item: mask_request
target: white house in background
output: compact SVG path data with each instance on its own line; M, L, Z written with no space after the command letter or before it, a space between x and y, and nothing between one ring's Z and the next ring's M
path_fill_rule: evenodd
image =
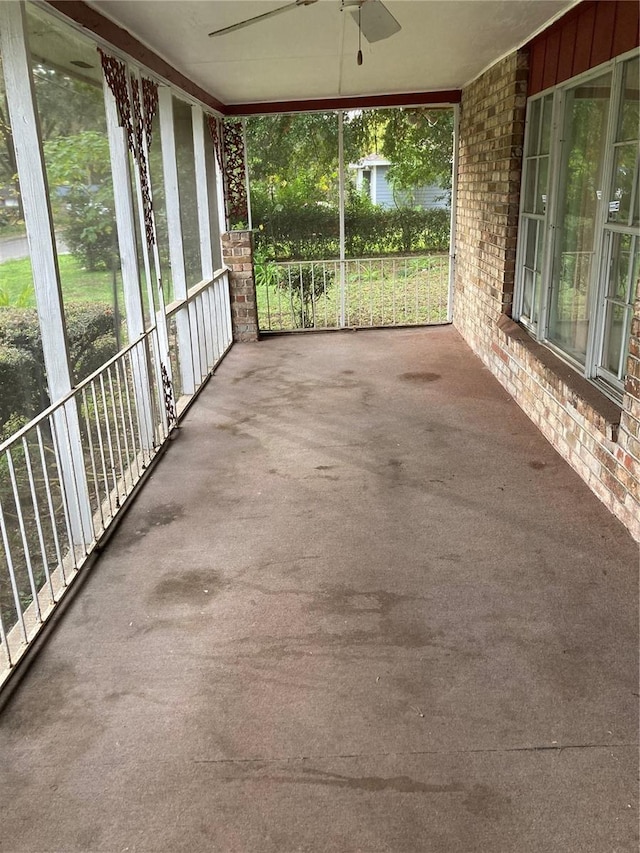
M355 171L356 183L356 189L361 192L366 192L373 204L386 208L396 207L400 204L407 204L421 207L425 209L450 209L451 192L435 184L428 186L416 187L412 193L395 193L388 179L388 172L392 162L377 154L370 154L353 164L349 164L349 168Z

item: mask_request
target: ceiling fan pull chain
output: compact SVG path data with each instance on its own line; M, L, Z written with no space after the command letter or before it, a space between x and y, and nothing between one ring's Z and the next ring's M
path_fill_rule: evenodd
M358 42L357 65L360 66L363 64L363 57L361 47L361 40L362 36L361 21L362 8L361 4L358 8Z

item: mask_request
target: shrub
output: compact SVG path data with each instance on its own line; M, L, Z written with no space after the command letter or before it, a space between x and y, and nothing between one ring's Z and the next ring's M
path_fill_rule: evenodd
M39 324L36 309L0 309L0 430L15 415L29 420L49 405ZM76 383L97 369L118 351L114 330L114 319L112 306L101 303L82 303L67 307L66 322L70 364Z
M334 282L334 272L330 270L324 270L322 275L318 275L312 264L301 264L300 266L296 266L279 280L278 285L288 294L292 315L296 328L311 328L315 327L314 307L317 299L326 291L330 289Z
M44 378L41 365L28 350L0 343L0 428L7 423L14 420L18 413L29 420L36 415L39 409L46 406L46 390L43 401L42 396L44 390L41 386Z
M405 207L387 209L374 205L367 199L352 192L345 207L345 249L348 257L365 257L401 253L440 252L448 250L450 213L447 209L425 209ZM337 208L327 204L316 203L304 205L292 204L270 204L262 197L253 212L256 225L255 242L257 250L276 260L311 260L339 257L339 216Z

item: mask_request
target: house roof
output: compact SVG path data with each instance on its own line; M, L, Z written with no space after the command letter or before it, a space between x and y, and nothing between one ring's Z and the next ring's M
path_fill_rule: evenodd
M224 105L263 105L290 101L301 102L309 109L314 99L342 99L394 94L409 95L405 103L425 103L425 98L412 100L411 94L458 90L503 56L520 46L574 4L576 0L383 0L402 27L401 31L387 39L370 44L362 39L363 65L357 66L358 26L349 11L341 11L341 0L318 0L220 37L210 38L207 33L286 4L286 0L116 0L90 0L88 4L51 2L62 12L77 19L83 6L92 18L91 29L99 29L97 12L109 19L211 95Z

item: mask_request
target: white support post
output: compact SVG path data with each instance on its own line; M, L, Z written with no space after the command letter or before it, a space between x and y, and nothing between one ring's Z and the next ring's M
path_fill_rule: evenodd
M451 204L450 234L449 245L449 276L447 317L448 322L453 322L453 316L454 288L455 277L456 245L457 190L458 181L459 133L460 108L458 104L453 106L454 113L453 150L452 175Z
M339 236L340 244L339 248L340 254L340 327L344 328L346 324L346 274L345 251L345 183L344 156L344 115L341 109L338 113L338 130L339 184Z
M171 90L165 86L160 86L158 92L163 166L169 247L174 293L176 300L183 300L187 298L187 287L181 225L176 149L174 128L172 94ZM190 323L188 309L184 308L177 313L176 322L178 345L180 352L181 382L183 392L189 396L195 392L194 364L192 354Z
M44 158L39 135L39 127L26 33L26 17L23 3L1 2L0 7L0 37L7 102L12 129L26 229L30 252L35 293L49 394L52 404L65 397L72 389L60 280ZM93 538L92 517L76 402L74 398L54 415L59 442L61 475L66 493L74 498L69 501L71 535L75 545L87 549Z
M206 161L204 115L202 109L194 104L192 108L192 131L194 151L194 160L201 263L203 280L212 281L214 272L212 245L212 233ZM199 355L200 372L201 378L206 377L209 371L207 348L210 344L205 330L210 327L204 315L205 310L209 307L209 300L203 297L199 300L201 312L194 318L191 312L191 326L193 331L195 318L197 330L197 340L191 342L196 344Z
M106 81L103 86L113 182L115 211L124 295L126 320L129 340L133 342L145 333L144 313L141 295L141 283L136 240L135 216L131 182L129 153L124 129L119 126L119 119L115 99ZM139 414L142 446L146 451L154 447L154 431L148 365L146 360L137 359L133 364L133 379L137 408Z

